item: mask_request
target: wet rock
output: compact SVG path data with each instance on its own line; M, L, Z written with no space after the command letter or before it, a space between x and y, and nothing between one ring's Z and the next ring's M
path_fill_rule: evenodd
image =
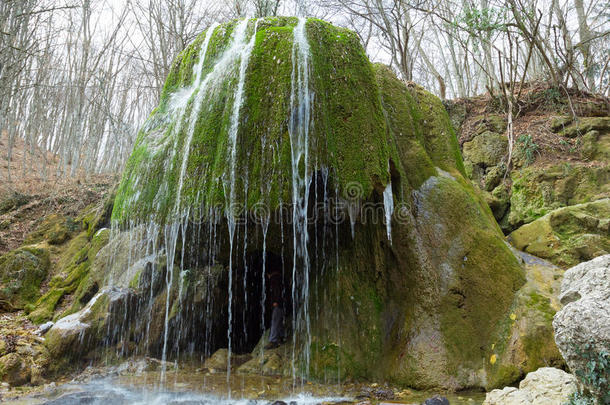
M216 372L227 371L228 361L228 350L225 348L218 350L204 362L204 368L208 369L212 373ZM249 354L242 355L236 354L231 354L231 369L238 368L245 363L252 359L252 356Z
M395 395L394 391L390 388L384 387L373 386L364 388L359 395L364 398L369 398L379 400L391 400L395 399Z
M587 390L602 398L602 394L610 393L610 381L601 382L596 386L591 385L591 381L586 381L581 378L590 374L599 364L603 364L602 357L610 352L610 255L604 255L588 262L582 263L568 270L565 274L562 282L560 299L565 306L555 316L553 324L557 344L571 371L579 377ZM608 378L609 370L599 371L602 378Z
M278 401L271 402L268 404L273 405L289 405L286 402L278 400Z
M518 389L514 387L507 387L501 390L497 389L487 393L485 401L483 405L529 405L534 404L557 405L563 405L576 390L576 379L571 375L561 370L549 367L545 367L528 374L525 379L521 382Z
M422 404L423 405L450 405L450 403L448 399L444 397L440 396L435 396L433 397L425 400Z
M134 317L132 312L125 313L125 308L135 308L135 295L129 290L112 287L103 289L81 310L58 320L46 334L45 345L54 361L52 368L56 369L66 365L70 359L77 359L98 346L103 341L111 343L115 337L111 335L112 331L120 330L123 322L128 322ZM113 328L109 328L109 324L113 324Z
M121 405L131 403L125 397L117 393L109 391L104 392L82 392L65 394L56 399L45 402L42 405L80 405L101 403Z
M13 386L19 386L28 383L30 380L31 373L30 366L24 358L17 353L10 353L0 358L0 380L8 383Z
M8 302L13 309L21 309L27 304L35 300L40 294L40 285L47 275L50 264L49 252L45 249L30 246L17 249L0 256L0 302Z

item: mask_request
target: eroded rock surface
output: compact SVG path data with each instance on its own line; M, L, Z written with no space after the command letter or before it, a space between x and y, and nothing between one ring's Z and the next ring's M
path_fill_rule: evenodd
M562 283L560 299L565 306L556 314L553 323L557 345L570 368L587 390L602 398L610 399L607 394L610 390L610 381L601 382L596 386L590 385L583 377L591 375L591 371L601 364L603 368L602 356L606 356L606 363L610 348L610 255L605 255L584 263L577 265L566 272ZM594 371L607 379L610 369Z
M487 394L484 405L529 405L533 404L556 405L564 405L568 399L577 389L575 377L561 370L549 367L545 367L533 372L529 373L523 381L519 384L519 388L509 387L494 390Z

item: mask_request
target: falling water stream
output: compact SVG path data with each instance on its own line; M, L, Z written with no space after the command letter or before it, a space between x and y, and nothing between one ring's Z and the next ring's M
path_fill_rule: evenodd
M313 95L309 88L309 66L310 52L306 34L306 19L301 17L293 31L291 90L290 100L291 110L289 122L289 130L291 149L292 187L293 264L292 274L293 326L293 352L292 367L293 377L296 377L296 353L297 335L305 336L302 345L304 350L303 367L305 371L309 369L311 334L309 312L309 276L310 264L307 244L309 240L307 218L307 210L309 198L310 178L308 166L309 150L309 135L311 115L311 107Z
M213 266L217 265L217 254L221 249L221 232L225 232L220 222L226 220L227 245L227 365L226 382L229 399L231 394L233 353L235 344L249 344L246 310L256 304L249 299L248 288L260 288L260 332L264 337L266 313L266 291L265 269L268 264L267 236L272 220L270 213L249 225L247 216L241 210L248 201L248 175L243 176L238 156L249 151L239 151L240 124L244 122L243 109L248 66L255 43L259 20L244 19L235 24L228 46L211 62L208 58L208 49L218 26L214 25L205 32L193 71L193 84L174 92L167 107L169 119L176 124L168 127L168 136L155 138L153 147L166 145L169 150L163 171L176 174L176 178L164 175L154 200L157 209L161 210L163 199L175 195L170 207L167 224L159 225L152 219L141 224L130 224L130 229L140 230L131 236L145 247L145 254L135 251L129 255L129 266L143 260L151 263L150 289L141 306L144 316L135 322L145 323L144 339L147 348L155 310L155 280L162 277L165 290L161 339L160 389L166 387L169 354L179 355L180 340L188 337L188 322L180 313L174 318L176 304L181 310L188 277L197 266L185 256L191 242L205 247L200 253L205 274L205 309L198 315L205 320L203 354L208 357L215 348L209 341L218 334L209 321L214 315ZM311 353L310 275L314 259L316 269L332 268L325 255L326 246L338 250L338 228L329 231L335 235L335 247L324 239L318 246L318 225L317 221L315 246L309 247L308 210L312 181L317 175L310 160L310 134L314 93L310 88L311 58L304 17L294 26L291 54L291 70L290 111L287 122L290 146L291 187L290 218L278 217L281 236L281 264L284 277L285 253L293 257L286 275L291 277L289 286L292 329L291 367L293 384L308 377ZM235 83L233 92L226 100L230 108L225 171L218 181L224 192L225 200L223 209L209 207L204 223L195 226L190 221L195 218L199 197L188 199L182 195L189 182L189 160L197 132L197 122L210 106L221 85L228 81ZM248 246L250 233L260 225L262 233L262 271L250 274ZM329 183L329 168L318 168L323 178L325 215L330 215L330 199L327 190ZM234 290L240 286L234 281L242 281L244 312L237 314L234 299L240 299ZM235 342L234 322L238 318L243 324L242 339ZM393 208L390 188L389 200L385 192L386 217ZM260 191L264 197L270 193L263 178ZM261 139L262 148L276 147ZM203 234L203 240L196 242L188 240ZM338 278L339 258L337 253L335 266ZM170 332L175 326L179 329L174 337ZM283 234L286 227L288 236L292 231L291 240ZM260 285L254 286L256 277L260 277ZM315 249L315 256L310 257L309 249ZM238 190L238 184L243 184L243 193ZM170 292L176 290L178 295L173 297ZM264 353L262 349L260 353L262 364ZM353 231L354 219L350 210ZM392 234L388 224L388 238ZM118 234L118 225L112 234ZM243 216L246 223L239 223ZM165 270L161 258L165 258Z

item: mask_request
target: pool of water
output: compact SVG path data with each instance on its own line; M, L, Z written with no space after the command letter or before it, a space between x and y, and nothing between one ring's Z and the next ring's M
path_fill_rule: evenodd
M451 405L481 405L484 399L484 394L479 392L452 394L437 392L421 392L375 384L323 384L293 380L292 378L233 375L228 380L226 373L212 374L193 369L184 369L167 372L162 383L161 372L136 370L132 367L124 367L91 370L72 381L61 384L52 384L31 391L10 393L3 398L7 404L18 405L104 405L108 404L117 405L181 405L267 405L279 400L291 405L341 404L356 403L368 396L373 404L420 404L427 398L439 394L448 398Z

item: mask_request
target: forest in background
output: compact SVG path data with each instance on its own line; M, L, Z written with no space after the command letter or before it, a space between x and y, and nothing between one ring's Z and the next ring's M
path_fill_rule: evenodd
M443 99L464 98L487 92L498 98L507 114L509 145L513 144L511 121L518 113L524 82L544 81L560 96L569 97L568 88L610 96L610 2L594 0L233 0L224 2L189 0L0 0L0 150L6 162L0 182L10 185L17 169L24 175L31 172L43 179L119 172L130 153L140 126L158 102L162 87L173 60L195 37L213 23L234 18L295 14L321 18L354 30L360 38L372 60L388 63L403 80L418 82ZM19 153L14 155L15 145L21 145Z

